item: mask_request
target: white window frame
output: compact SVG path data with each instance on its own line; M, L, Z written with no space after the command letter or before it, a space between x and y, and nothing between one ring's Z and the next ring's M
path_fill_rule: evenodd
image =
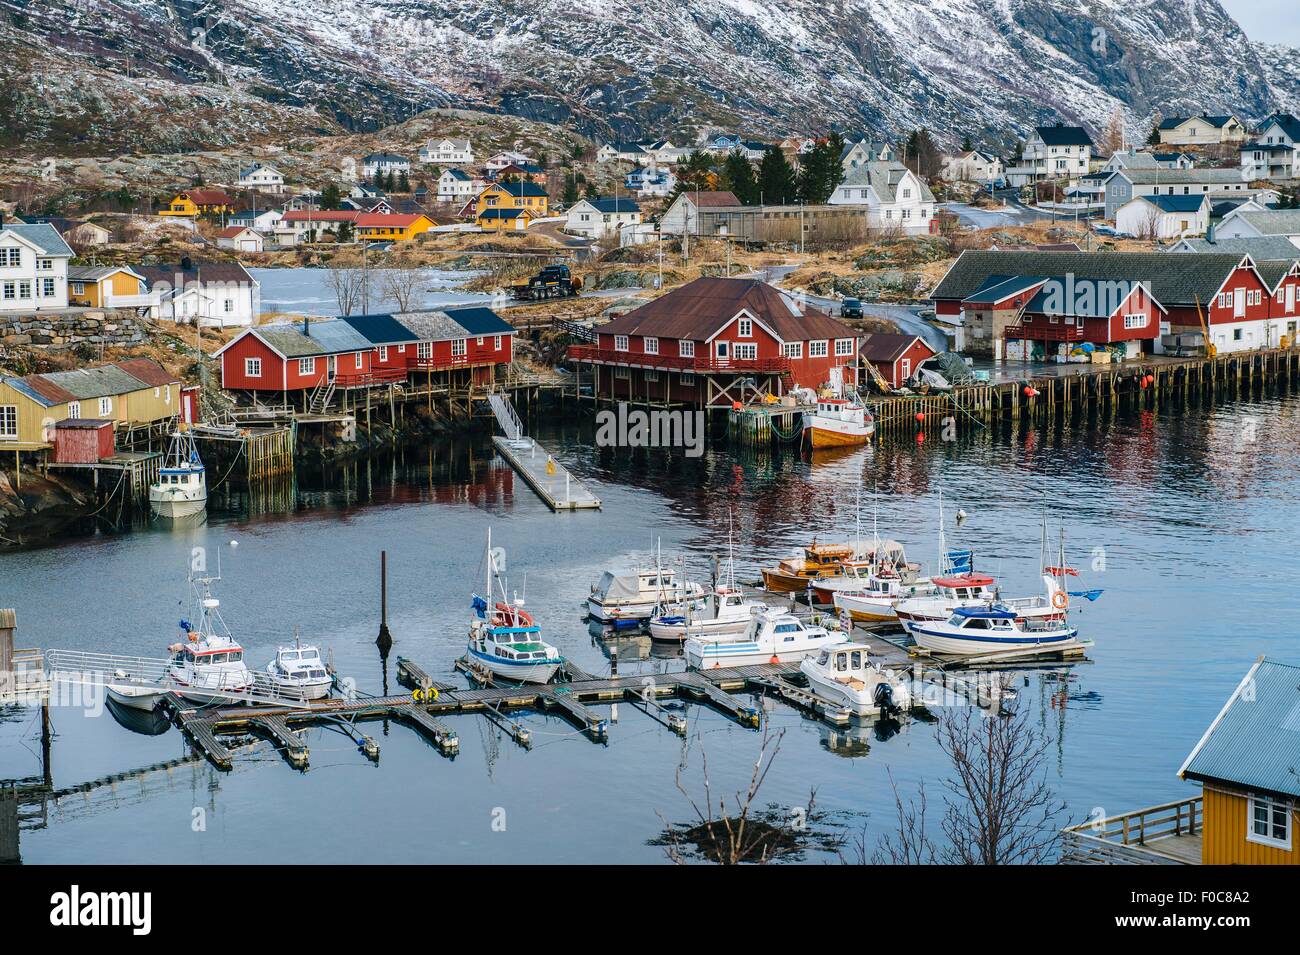
M835 339L834 353L836 357L852 356L854 352L853 344L855 339L849 338L844 339Z
M17 405L0 405L0 440L17 440L19 436L19 418ZM7 420L13 423L10 431L10 426L6 424Z
M801 360L803 357L803 342L786 342L782 344L782 353L784 358L795 360Z
M814 340L808 342L808 354L810 358L815 358L828 357L829 353L829 344L828 340Z
M245 363L244 372L246 377L251 377L258 378L262 377L262 358L246 358Z
M316 369L314 357L298 358L298 375L311 375L315 373Z
M502 347L502 342L503 336L499 335L494 335L493 349L499 351Z
M79 401L74 401L68 403L67 410L67 417L70 419L81 419L81 405Z
M1290 851L1292 844L1294 807L1288 802L1267 796L1251 794L1246 800L1246 837L1249 842ZM1268 828L1271 834L1273 823L1272 815L1276 808L1280 807L1284 814L1286 836L1283 840L1269 835L1260 835L1254 830L1256 802L1267 805L1269 811Z
M644 369L644 380L647 382L658 382L659 378L659 374L658 370L652 369Z
M98 412L100 417L104 417L111 414L113 405L111 397L107 396L99 397Z
M363 353L357 351L354 355L354 369L359 370L363 368Z
M417 360L431 360L432 356L432 342L417 342Z
M380 362L387 362L389 353L389 349L388 346L378 346L378 356Z
M614 335L614 350L625 352L629 350L629 338L625 335Z
M680 383L685 386L693 386L695 383L695 377L694 373L688 372L682 372L680 375Z
M731 358L735 361L753 361L757 360L757 344L754 342L734 342L732 345L732 353Z
M695 358L695 342L692 340L678 340L678 349L679 357L688 358Z
M613 370L613 377L616 379L630 379L630 368L626 366L615 366Z
M659 355L659 341L658 337L651 336L647 336L643 338L643 350L645 354L652 355Z
M746 318L738 319L737 328L737 335L741 338L749 338L753 337L752 320Z
M1142 313L1132 313L1124 315L1124 326L1125 330L1142 329L1148 327L1149 323L1148 315Z
M465 357L467 352L467 340L462 338L451 340L451 356L454 358L461 357Z

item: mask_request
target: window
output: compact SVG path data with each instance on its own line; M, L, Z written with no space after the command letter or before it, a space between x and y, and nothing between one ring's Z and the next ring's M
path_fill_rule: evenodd
M261 377L262 371L262 360L259 358L245 358L245 375L249 377Z
M466 354L466 339L454 339L451 343L451 354L453 358L458 357L464 357Z
M1138 314L1128 314L1124 315L1124 325L1125 329L1138 329L1147 327L1148 323L1148 316L1139 312Z
M616 366L613 371L614 378L619 379L630 379L630 369L625 366Z
M685 386L691 386L695 384L695 377L693 373L687 373L683 372L680 376L681 384Z
M679 356L684 357L693 358L695 354L695 345L694 341L684 340L679 340L678 345Z
M417 359L422 360L429 360L431 356L432 343L428 342L421 342L417 344Z
M1243 330L1239 328L1233 330L1233 341L1241 341L1243 337Z
M484 337L480 336L476 338L476 347L482 347L484 343Z
M738 323L738 336L744 338L752 337L752 321L749 319L740 319Z
M757 345L754 343L734 343L733 356L736 360L755 360L757 357Z
M782 356L789 359L802 359L803 355L803 342L788 342L782 344Z
M659 378L659 372L656 370L644 370L644 380L647 382L657 382Z
M656 355L659 353L659 339L656 337L643 337L643 349L645 354Z
M223 301L223 311L226 313L232 313L234 310L234 303L233 299L227 299Z
M80 296L85 293L85 282L73 282L71 285L72 294Z
M21 266L21 249L14 247L0 249L0 267L4 267L17 268Z
M98 404L99 410L98 414L102 417L109 415L112 410L112 398L106 396L100 398Z
M0 439L7 440L18 440L18 410L16 405L0 405Z
M354 369L360 369L363 367L363 357L362 353L358 352L353 354L354 362Z
M1251 796L1248 802L1249 820L1248 818L1247 841L1259 843L1289 850L1291 846L1291 810L1287 803L1264 796Z
M503 336L499 335L494 336L493 345L494 350L501 350L502 346L502 337Z
M68 419L81 419L81 409L80 402L74 402L76 401L68 403Z
M53 258L41 257L36 259L36 269L39 271L52 271L54 267Z
M629 338L625 335L615 335L614 340L614 347L616 351L627 351L629 346Z
M854 339L837 339L835 343L835 355L839 357L852 355L854 351L853 347L854 343Z
M20 281L18 296L21 299L27 299L31 298L31 285L30 281Z
M809 358L824 357L828 356L828 343L825 339L818 341L813 341L809 342Z
M298 371L300 375L312 375L315 371L315 358L300 358L298 361Z
M17 290L16 282L11 281L3 283L3 300L12 300L16 298Z

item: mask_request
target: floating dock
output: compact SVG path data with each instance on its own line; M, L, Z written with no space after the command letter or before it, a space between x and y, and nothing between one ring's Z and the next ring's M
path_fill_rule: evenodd
M493 440L498 452L521 476L524 480L553 511L600 509L601 501L579 481L543 447L528 437L514 440L497 436Z

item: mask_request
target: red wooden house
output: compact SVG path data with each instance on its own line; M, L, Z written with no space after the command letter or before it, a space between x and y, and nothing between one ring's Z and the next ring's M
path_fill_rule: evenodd
M1167 311L1142 284L1129 282L1110 283L1087 279L1072 280L1052 278L1042 284L1020 311L1018 323L1005 328L1006 339L1026 342L1030 351L1019 351L1021 356L1031 357L1038 352L1031 346L1038 344L1044 356L1064 354L1087 344L1108 346L1131 359L1153 350L1152 343L1160 334L1160 321Z
M891 388L899 388L912 377L923 363L937 354L936 350L919 336L906 334L882 333L865 334L859 355L871 364Z
M702 407L726 407L759 394L781 395L796 387L852 385L859 333L843 323L767 284L752 279L700 278L598 328L596 344L569 348L569 358L592 368L595 395L606 400L681 403Z
M280 393L285 401L304 393L326 386L345 390L387 386L417 373L431 383L434 374L477 386L492 382L498 367L507 366L512 358L514 329L490 309L476 307L451 310L370 315L254 326L241 333L216 353L221 363L222 387L232 391Z

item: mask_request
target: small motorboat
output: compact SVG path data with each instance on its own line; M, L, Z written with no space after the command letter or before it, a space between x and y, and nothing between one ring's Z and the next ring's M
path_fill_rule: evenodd
M1078 631L1059 619L1021 616L1019 611L995 603L985 607L959 606L946 621L925 621L913 625L909 630L920 647L936 652L958 655L985 654L1041 646L1046 647L1070 643L1076 640Z
M296 640L294 646L278 648L275 659L266 666L268 680L275 693L292 699L311 700L320 699L328 695L333 685L333 677L328 671L321 657L319 648L311 645L304 646Z
M158 480L149 486L148 495L151 508L160 518L187 518L205 511L207 496L205 468L199 455L192 430L174 434L168 451L159 472Z
M157 680L133 675L121 669L117 669L111 680L105 682L105 688L108 698L123 707L146 712L154 710L161 699L170 690L165 684Z
M650 634L653 640L679 642L694 636L712 636L742 633L747 629L754 614L767 608L766 603L745 597L742 592L723 587L703 599L692 601L651 618L649 625Z
M766 663L794 662L826 645L844 640L842 633L806 623L786 610L770 609L756 613L745 631L737 635L709 635L686 639L684 647L688 665L695 668L732 667Z
M196 595L197 625L187 620L180 620L181 640L167 647L172 658L168 661L166 677L187 700L198 703L206 703L227 699L229 694L248 693L255 686L255 676L243 660L243 648L235 641L219 612L220 601L211 594L211 584L220 577L192 578L190 583Z
M798 593L807 591L810 581L818 581L826 578L843 576L843 562L855 559L856 555L855 548L848 544L820 544L814 539L811 545L803 548L802 555L781 560L776 568L762 568L761 573L765 589L775 593Z
M654 616L657 609L681 604L704 596L704 588L698 583L680 581L673 569L657 567L653 569L639 569L626 573L606 572L592 588L587 603L588 612L591 617L604 623L614 624L628 620L644 621Z
M894 605L901 600L934 595L937 591L935 585L927 578L918 578L906 583L904 577L890 570L882 569L869 574L857 589L838 589L833 592L832 601L838 614L847 613L853 621L870 623L899 621Z
M933 578L936 593L930 596L915 597L900 601L895 606L898 619L904 629L915 637L915 629L918 625L947 620L958 607L988 607L995 604L1015 612L1019 620L1063 620L1069 598L1051 574L1043 574L1045 593L1041 596L1004 599L996 588L994 577L973 572Z
M875 430L873 417L864 404L855 398L820 398L814 410L805 412L802 417L803 438L812 449L818 449L862 445L869 441Z
M547 683L552 679L564 661L557 648L541 640L540 628L523 608L524 600L517 598L507 603L505 579L499 567L497 553L492 550L489 529L487 552L487 591L490 596L498 589L502 598L489 608L489 599L473 593L471 607L473 613L469 633L467 655L471 664L488 672L493 676L520 683Z
M908 709L911 704L911 691L903 677L870 661L868 645L849 642L840 642L824 648L815 656L804 657L799 669L816 695L843 706L855 715L865 717L889 715Z

